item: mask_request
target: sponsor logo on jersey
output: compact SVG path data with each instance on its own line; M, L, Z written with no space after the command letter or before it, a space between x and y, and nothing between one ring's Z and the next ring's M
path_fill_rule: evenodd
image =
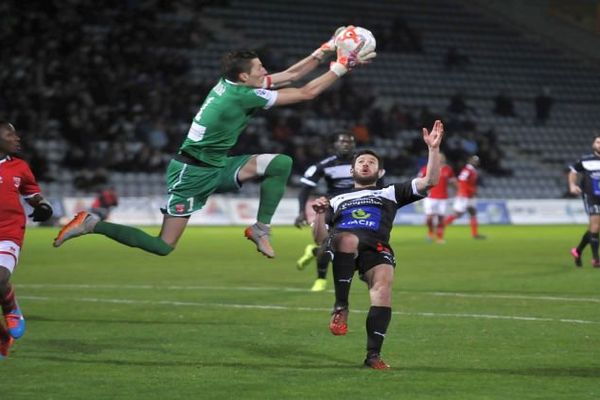
M371 215L371 214L362 209L352 210L352 217L356 219L368 219Z
M344 229L366 229L374 231L378 231L381 218L381 210L374 207L362 207L358 208L349 208L341 212L341 220L337 227Z
M264 89L255 89L254 92L257 96L267 99L271 96L269 96L269 91L268 91Z

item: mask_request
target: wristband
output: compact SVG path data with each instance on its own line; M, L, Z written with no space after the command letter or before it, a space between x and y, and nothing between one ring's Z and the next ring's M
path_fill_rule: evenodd
M339 62L332 62L330 65L330 70L335 73L339 78L348 72L348 68L341 63Z
M269 89L271 89L273 86L272 79L271 75L268 75L264 77L262 88Z

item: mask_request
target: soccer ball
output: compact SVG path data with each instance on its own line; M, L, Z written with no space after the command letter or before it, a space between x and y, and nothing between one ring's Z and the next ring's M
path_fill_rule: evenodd
M362 27L348 26L337 35L335 41L337 48L342 50L345 53L356 52L359 57L375 51L376 47L376 40L371 31Z

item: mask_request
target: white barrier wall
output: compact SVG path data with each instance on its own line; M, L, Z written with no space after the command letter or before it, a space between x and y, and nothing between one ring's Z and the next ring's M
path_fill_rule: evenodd
M586 224L588 219L580 200L535 200L493 200L483 199L478 201L478 216L481 224ZM258 198L239 198L216 195L211 196L203 209L191 216L190 224L201 225L246 225L254 223L258 207ZM111 213L109 220L113 222L131 225L160 225L162 221L161 207L164 203L164 197L126 197L120 198L119 206ZM422 201L400 208L395 221L396 224L418 225L424 223L424 216L422 210ZM298 213L298 199L286 198L281 202L273 219L272 224L292 224ZM93 198L70 198L63 198L64 214L70 217L79 211L89 209ZM469 223L466 215L454 222L458 224Z
M566 200L562 199L552 200L507 200L506 202L511 224L569 224L573 223L584 224L588 223L588 217L585 211L581 200Z

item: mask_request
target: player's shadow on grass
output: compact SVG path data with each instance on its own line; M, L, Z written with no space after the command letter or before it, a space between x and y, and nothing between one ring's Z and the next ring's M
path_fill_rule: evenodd
M57 323L64 324L62 323L101 324L118 324L141 325L220 325L228 325L221 321L192 320L188 319L172 319L150 320L115 319L87 319L85 318L57 319L27 314L27 321ZM233 323L230 325L238 325Z
M319 370L324 369L356 369L363 366L361 364L345 362L340 362L322 361L322 355L318 358L319 362L305 362L291 361L281 362L281 357L274 358L272 362L262 359L251 362L234 361L220 362L211 357L207 357L206 360L200 360L186 361L182 360L148 361L119 360L113 359L79 359L57 356L34 356L22 355L18 358L33 360L64 363L119 366L142 367L196 367L246 369L250 370L291 369Z
M286 362L270 362L261 358L253 362L230 361L224 362L219 362L212 359L187 361L183 360L164 360L142 361L107 359L80 359L58 356L38 356L20 355L19 358L52 362L80 364L145 367L197 367L245 369L253 370L290 369L318 370L325 369L338 369L355 370L363 366L355 361L339 360L333 361L332 357L327 357L327 361L323 362L323 354L319 353L316 359L321 361L316 362L292 360L287 359ZM584 368L580 367L570 368L527 368L519 369L465 368L392 366L391 372L423 372L447 374L459 373L477 375L481 374L492 375L501 375L535 377L548 377L552 378L561 377L596 378L600 377L600 368ZM281 356L276 358L281 361Z
M288 345L282 344L266 344L262 343L258 346L256 343L239 341L230 343L235 347L244 349L254 357L263 358L292 359L292 361L311 363L311 360L326 358L329 361L333 361L337 364L345 365L348 364L356 364L356 360L362 361L361 357L363 353L357 353L357 358L344 358L332 356L331 352L317 351L311 351L305 346L300 347L295 342ZM319 349L319 346L310 346L313 348Z

